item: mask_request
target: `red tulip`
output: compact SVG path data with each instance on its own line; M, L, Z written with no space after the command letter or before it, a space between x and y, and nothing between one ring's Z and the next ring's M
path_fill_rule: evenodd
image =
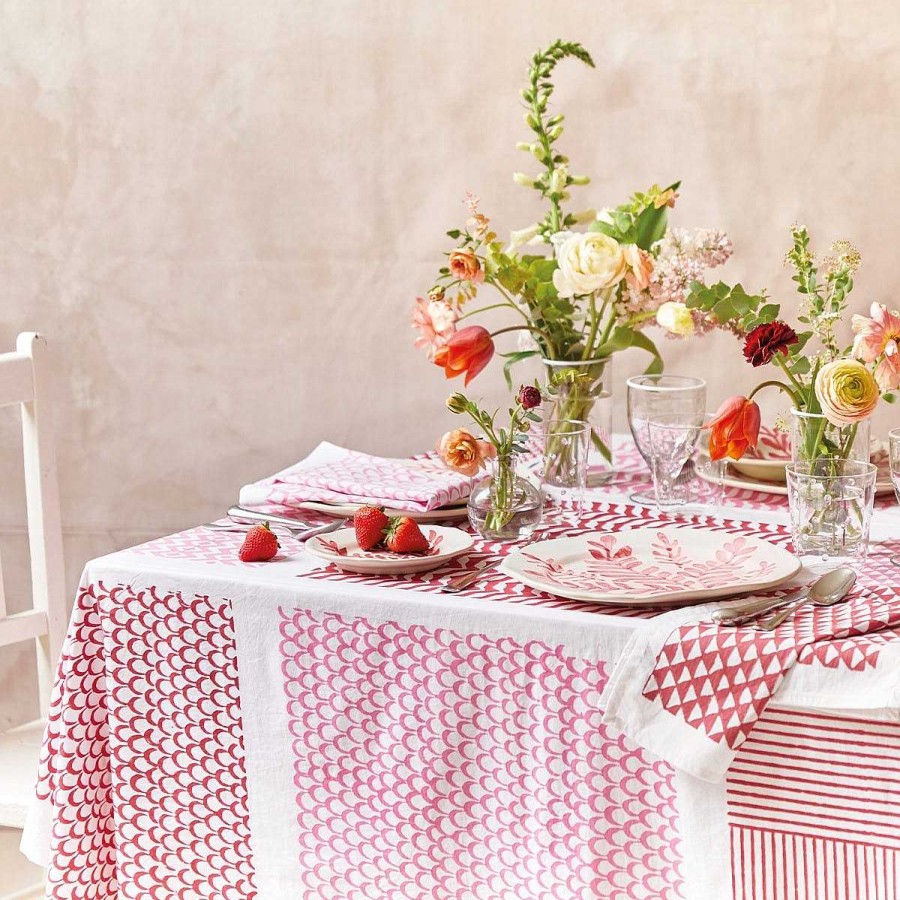
M436 350L433 360L435 364L443 368L447 378L452 378L464 373L466 385L483 370L494 354L494 344L489 332L481 326L469 326L459 330L448 339L445 344Z
M727 400L720 406L712 420L704 427L710 431L709 448L711 460L719 460L728 457L732 459L740 459L749 448L756 446L759 437L760 419L760 410L755 402L743 396L735 396Z

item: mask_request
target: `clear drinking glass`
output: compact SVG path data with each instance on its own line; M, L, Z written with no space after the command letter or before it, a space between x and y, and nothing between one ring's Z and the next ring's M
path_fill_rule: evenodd
M686 492L678 480L689 479L692 471L685 470L685 465L691 458L695 450L700 430L700 424L685 424L676 417L674 422L664 419L647 422L651 457L651 466L656 502L660 512L673 511L677 508L684 505Z
M835 456L865 462L870 462L870 420L866 419L853 425L838 426L831 423L821 414L810 413L792 408L790 412L790 435L792 460L796 462L805 461L809 462L823 456Z
M591 426L587 420L556 420L547 423L543 464L542 490L546 507L556 510L564 520L577 524L582 519L585 508Z
M722 505L724 498L724 481L727 464L727 459L711 460L709 452L709 431L701 430L697 440L696 451L693 458L695 471L697 475L694 502L704 506L717 508ZM707 413L704 417L704 426L715 417L715 413Z
M899 504L900 502L900 427L889 431L889 465L892 483ZM891 555L891 561L895 566L900 566L900 552Z
M874 502L877 467L870 463L834 457L822 457L808 462L793 462L786 465L788 493L794 551L802 561L841 564L863 563L867 557L870 525Z
M626 401L629 426L637 448L647 464L652 469L648 422L654 421L695 426L701 426L706 410L706 382L702 378L668 375L644 375L628 378ZM636 503L655 504L655 495L635 494L631 499Z
M550 419L586 421L591 429L588 453L588 483L594 486L604 484L610 480L613 474L612 424L613 410L612 393L613 377L613 357L603 359L582 361L560 361L544 359L548 379L556 381L556 397ZM560 378L561 373L566 373L567 377Z

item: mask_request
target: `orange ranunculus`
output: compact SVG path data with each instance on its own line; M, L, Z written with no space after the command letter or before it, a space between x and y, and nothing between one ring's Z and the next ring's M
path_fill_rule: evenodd
M468 249L454 251L450 253L448 261L449 268L454 277L462 281L467 281L479 283L484 281L484 272L477 257L474 252Z
M481 326L469 326L461 329L447 339L446 343L435 351L433 362L444 369L447 378L452 378L464 373L466 385L486 367L494 352L494 344L489 332Z
M442 460L449 468L468 476L474 476L487 459L497 454L495 448L486 441L476 439L472 434L465 429L456 429L444 435L438 445L438 451Z
M743 396L736 396L728 399L720 406L712 420L703 427L710 431L709 448L710 460L719 460L728 457L732 459L740 459L750 447L755 447L758 440L760 424L760 410L755 402Z

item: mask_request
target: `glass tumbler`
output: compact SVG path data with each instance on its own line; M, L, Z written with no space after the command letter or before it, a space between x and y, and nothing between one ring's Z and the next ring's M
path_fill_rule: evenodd
M542 489L545 507L555 510L564 521L577 524L583 516L586 502L586 491L590 445L591 425L587 420L555 420L548 423L546 428L542 475Z
M648 430L651 458L651 470L653 479L656 503L660 512L673 511L684 505L689 484L693 474L693 469L686 469L686 464L691 458L695 450L700 429L699 425L681 422L677 420L649 421Z
M900 503L900 428L894 428L889 433L889 466L892 483L898 503ZM890 558L891 562L900 568L900 552L896 552Z
M791 462L786 467L788 492L794 552L802 560L813 564L817 562L833 565L863 563L867 557L870 526L874 502L877 468L874 464L835 457L822 457L809 462Z

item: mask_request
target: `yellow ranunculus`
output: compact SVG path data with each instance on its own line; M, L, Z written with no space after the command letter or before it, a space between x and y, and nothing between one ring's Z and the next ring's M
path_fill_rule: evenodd
M823 414L828 421L837 426L850 425L857 423L867 418L873 413L880 396L878 385L872 373L860 362L850 359L839 359L827 364L820 369L815 381L815 393L821 405Z
M671 301L662 304L657 311L656 320L658 325L673 334L683 337L693 335L695 326L691 313L686 304Z

